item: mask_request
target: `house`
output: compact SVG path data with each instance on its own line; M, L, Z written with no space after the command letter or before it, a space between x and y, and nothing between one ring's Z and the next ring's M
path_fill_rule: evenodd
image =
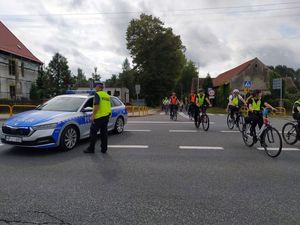
M268 90L270 87L270 76L272 71L257 58L248 61L234 68L222 73L213 79L213 85L215 89L223 85L229 85L230 90L235 89L243 90L246 88L251 89L255 89ZM251 85L245 87L245 82L247 82Z
M10 99L14 100L17 99L29 99L29 95L32 82L34 82L37 78L39 69L40 69L43 63L29 51L26 47L0 20L0 99Z

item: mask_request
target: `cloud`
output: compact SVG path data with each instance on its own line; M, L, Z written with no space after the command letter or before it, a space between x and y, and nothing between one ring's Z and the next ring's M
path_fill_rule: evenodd
M0 9L0 18L21 41L39 58L47 64L55 52L59 52L67 58L72 71L76 73L77 67L81 67L87 75L91 74L95 65L105 79L119 72L125 57L129 57L125 36L127 27L131 19L136 18L143 12L157 16L164 22L166 26L172 27L175 34L180 35L183 43L187 47L186 56L200 66L200 72L203 77L208 71L214 76L257 56L263 62L268 65L285 64L289 67L300 68L300 37L299 10L300 4L295 3L273 2L273 5L265 6L258 0L248 1L230 0L226 1L208 0L203 1L189 0L184 1L174 0L138 0L134 1L116 0L68 0L36 1L26 0L22 1L12 0L8 1L0 0L0 5L6 5Z

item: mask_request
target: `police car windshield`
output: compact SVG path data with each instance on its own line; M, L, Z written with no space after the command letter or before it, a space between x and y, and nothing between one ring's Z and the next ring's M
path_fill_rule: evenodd
M76 112L84 102L86 99L87 98L73 97L69 97L66 96L62 97L56 97L50 100L37 108L37 110L50 111L59 111L72 112Z

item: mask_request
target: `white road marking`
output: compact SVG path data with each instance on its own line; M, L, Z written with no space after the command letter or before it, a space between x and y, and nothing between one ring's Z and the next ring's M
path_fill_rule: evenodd
M194 124L194 122L182 121L128 121L128 124ZM210 122L210 124L215 124L215 122Z
M164 115L165 113L166 112L161 112L160 115Z
M108 145L108 148L128 148L141 149L145 149L150 147L147 145Z
M206 114L209 116L213 116L215 114L209 113Z
M128 132L150 132L153 130L139 130L131 129L127 129L123 131Z
M169 130L170 133L193 133L202 132L204 131L190 130Z
M282 151L300 151L300 149L298 148L282 148ZM268 150L278 150L278 148L268 148ZM260 150L264 150L264 148L263 147L259 147L256 149Z
M191 124L194 122L189 122L173 121L128 121L129 124Z
M209 146L179 146L179 149L192 150L224 150L224 148L223 147Z
M240 131L232 130L223 130L219 132L223 133L240 133Z
M225 116L227 114L217 114L220 116Z

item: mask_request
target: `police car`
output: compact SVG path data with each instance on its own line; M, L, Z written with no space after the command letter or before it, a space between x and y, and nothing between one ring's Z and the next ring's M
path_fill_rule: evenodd
M89 92L90 96L85 93L71 92L71 94L62 95L55 97L43 104L39 106L34 110L24 112L15 115L6 120L2 127L1 139L2 143L18 146L40 148L44 148L59 147L64 150L70 150L74 148L80 139L88 138L90 134L91 117L94 97L93 92ZM119 134L123 132L128 116L125 106L117 97L110 96L110 98L112 109L112 114L109 121L108 130Z

